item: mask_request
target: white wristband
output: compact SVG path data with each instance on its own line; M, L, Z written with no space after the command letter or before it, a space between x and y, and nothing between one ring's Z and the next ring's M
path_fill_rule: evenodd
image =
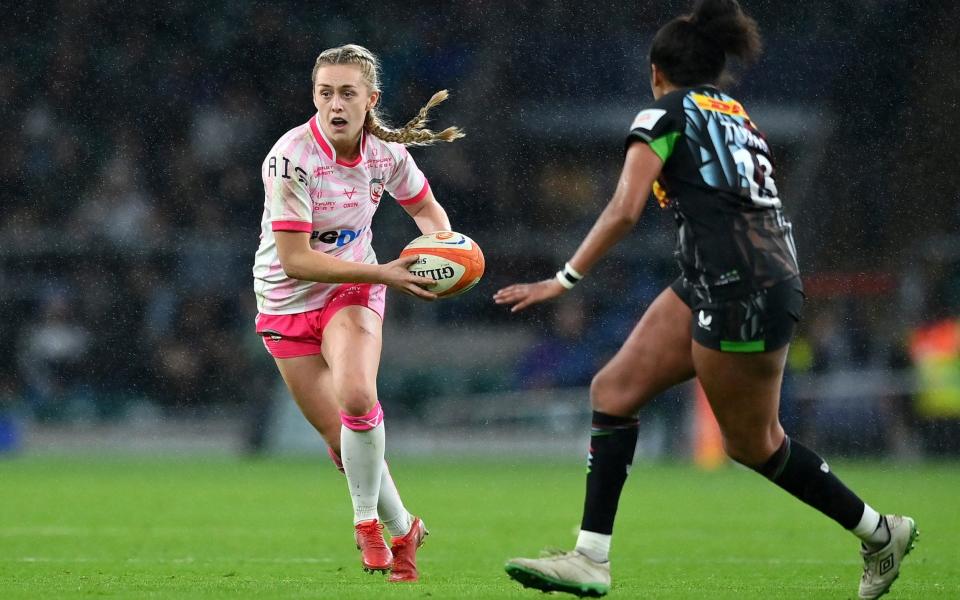
M560 282L562 286L569 290L573 288L583 277L567 262L561 270L557 272L556 279Z
M564 288L568 290L572 289L575 285L575 283L570 282L565 275L563 271L557 271L555 278Z
M564 268L565 273L569 275L574 279L578 281L584 277L574 269L569 262L566 262Z

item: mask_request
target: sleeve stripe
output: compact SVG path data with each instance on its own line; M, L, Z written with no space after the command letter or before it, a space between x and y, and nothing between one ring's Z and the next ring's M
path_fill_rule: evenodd
M638 129L635 129L630 132L630 136L639 138L648 144L652 142L651 136L642 130Z
M633 141L641 141L647 144L656 155L665 163L672 154L677 140L682 134L679 132L673 132L667 133L653 140L646 132L638 130L632 130L628 136L626 144L627 148Z
M430 188L429 183L426 179L422 188L418 194L411 198L403 200L398 200L398 203L403 206L407 206L418 203L425 198Z
M272 231L294 231L311 233L313 229L313 225L311 222L295 221L272 221L271 224Z
M682 135L678 132L670 132L649 143L650 148L657 154L661 161L665 163L672 154L677 140Z

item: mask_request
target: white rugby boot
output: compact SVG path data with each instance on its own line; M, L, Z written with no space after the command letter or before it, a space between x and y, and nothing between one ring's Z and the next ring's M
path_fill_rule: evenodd
M529 558L515 558L508 561L505 566L506 573L525 587L537 589L545 592L556 591L565 592L581 597L598 597L606 595L611 588L610 562L597 563L574 549L569 552L535 559Z
M876 599L888 592L890 587L899 575L902 559L914 548L914 542L919 534L913 519L909 517L896 515L885 515L885 519L890 533L890 540L886 545L876 551L869 551L861 546L861 553L864 563L864 568L859 587L859 599Z

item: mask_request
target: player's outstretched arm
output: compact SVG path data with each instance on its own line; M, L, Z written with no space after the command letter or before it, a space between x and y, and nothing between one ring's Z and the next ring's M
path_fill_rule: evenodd
M342 260L311 248L308 232L276 231L275 235L278 253L281 265L288 277L301 280L329 283L383 283L399 291L428 300L436 300L436 295L423 288L435 284L432 279L415 275L406 268L417 260L417 256L403 257L386 264L368 264Z
M659 175L663 164L661 160L646 143L635 142L628 149L619 181L613 196L588 234L570 260L570 264L579 274L584 275L621 239L636 225L645 207L654 182Z
M586 274L612 247L634 227L641 215L654 182L659 175L662 165L660 158L644 142L632 143L626 154L622 171L615 193L565 269L571 269L575 276L564 285L562 271L557 277L530 284L515 284L499 290L494 296L494 301L498 304L512 305L511 312L516 312L534 304L559 296Z

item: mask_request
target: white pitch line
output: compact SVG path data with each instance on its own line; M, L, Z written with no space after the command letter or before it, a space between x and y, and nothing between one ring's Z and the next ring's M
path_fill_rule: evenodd
M300 535L299 531L291 529L262 528L258 529L244 528L188 527L174 527L166 526L135 528L108 526L110 527L75 527L40 526L36 527L14 527L0 528L0 538L37 536L38 537L76 537L141 535L145 534L154 535L176 535L193 534L199 532L219 535L256 536L268 535L273 536L289 533L291 535Z
M330 558L298 557L287 558L267 557L217 557L209 558L181 557L179 558L132 558L122 561L128 564L188 564L223 563L242 564L246 563L289 564L319 564L335 562ZM0 557L0 562L37 563L81 563L114 562L115 558L107 557L100 558L86 557Z
M684 564L692 562L715 564L764 564L771 565L808 564L818 565L841 564L862 564L862 560L852 559L833 560L821 559L802 559L758 558L732 557L705 559L699 558L695 560L680 558L646 557L638 561L647 564Z

